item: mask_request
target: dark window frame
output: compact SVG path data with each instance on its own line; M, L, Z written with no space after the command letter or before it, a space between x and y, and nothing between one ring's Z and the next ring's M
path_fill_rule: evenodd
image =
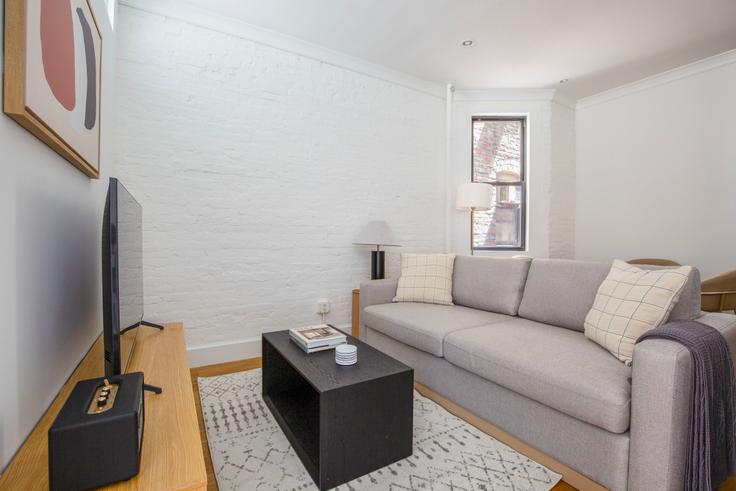
M527 251L527 233L526 229L528 208L527 203L527 181L526 177L527 171L527 116L521 115L519 116L472 116L470 136L471 144L471 178L472 182L484 182L495 187L499 187L520 186L521 190L520 211L521 220L520 229L520 246L480 246L476 247L473 240L471 244L472 251ZM476 121L521 121L520 158L520 180L512 182L475 181L475 177L474 126ZM471 214L471 225L472 227L473 214Z

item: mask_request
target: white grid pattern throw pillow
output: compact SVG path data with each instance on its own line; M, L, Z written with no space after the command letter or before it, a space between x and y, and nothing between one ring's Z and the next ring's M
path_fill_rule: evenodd
M687 266L672 269L644 270L620 260L615 260L607 277L599 287L594 303L585 320L585 336L605 348L620 360L630 366L636 341L644 333L663 324L667 319L687 281L692 268Z
M452 279L455 254L409 254L401 253L401 273L394 302L420 302L447 305L453 305L452 298Z

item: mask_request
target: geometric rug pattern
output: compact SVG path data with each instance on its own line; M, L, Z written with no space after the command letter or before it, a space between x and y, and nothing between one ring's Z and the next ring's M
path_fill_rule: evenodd
M548 491L559 481L561 476L517 452L448 412L444 408L414 391L414 443L412 456L337 487L339 491L383 490L400 491L468 491L480 490ZM197 379L211 457L220 490L252 490L275 491L292 490L315 491L316 487L261 397L261 369Z

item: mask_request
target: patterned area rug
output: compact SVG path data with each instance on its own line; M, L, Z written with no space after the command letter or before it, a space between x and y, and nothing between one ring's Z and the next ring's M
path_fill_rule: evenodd
M434 491L491 490L545 491L551 489L562 477L520 454L458 418L414 391L414 452L410 457L335 488L341 491L380 490L430 490ZM261 398L261 369L213 377L199 378L198 382L207 435L215 473L220 490L316 490L314 483Z

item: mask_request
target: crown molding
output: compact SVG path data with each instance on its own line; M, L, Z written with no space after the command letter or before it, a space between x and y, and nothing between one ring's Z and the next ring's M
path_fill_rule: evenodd
M454 93L454 100L456 101L551 101L555 96L556 89L477 89L471 88L469 89L456 89Z
M557 90L554 95L552 101L560 105L570 109L575 110L576 108L577 100L565 93L563 93Z
M287 35L266 29L234 19L226 17L174 0L119 0L120 5L141 11L174 19L196 26L234 36L341 68L420 92L444 100L446 95L445 85L429 81L401 72L334 50Z
M554 102L563 106L574 110L576 107L576 100L568 95L556 89L540 89L536 88L520 89L506 89L499 88L495 89L457 89L454 93L454 101L547 101Z
M736 63L736 49L719 54L685 65L624 85L590 96L581 99L577 101L576 109L581 109L590 107L645 90L674 82L681 79L689 77L715 69L729 64Z

